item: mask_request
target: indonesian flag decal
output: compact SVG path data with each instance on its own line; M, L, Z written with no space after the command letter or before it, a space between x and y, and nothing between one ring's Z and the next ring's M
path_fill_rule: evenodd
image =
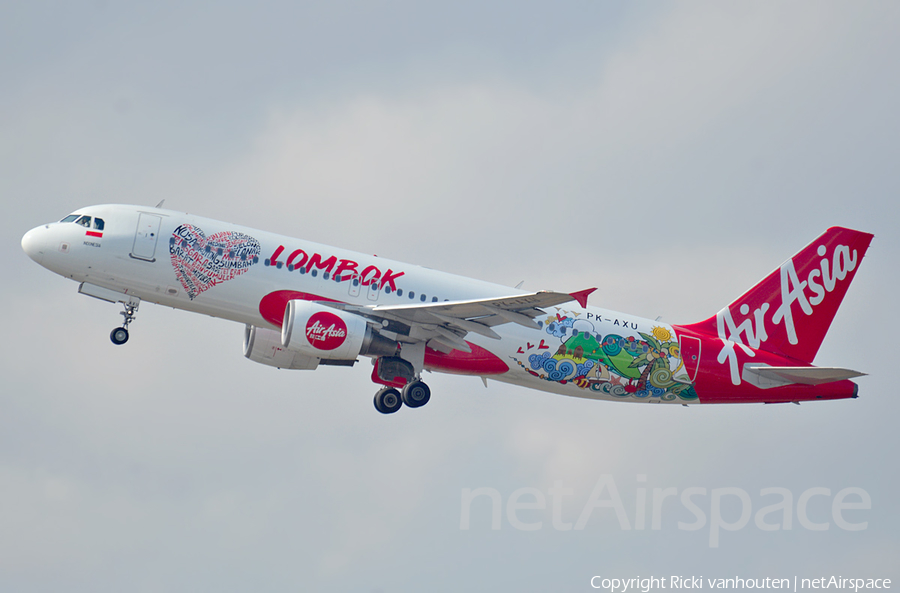
M103 234L102 232L97 231L87 230L86 232L86 236L100 238L102 238Z

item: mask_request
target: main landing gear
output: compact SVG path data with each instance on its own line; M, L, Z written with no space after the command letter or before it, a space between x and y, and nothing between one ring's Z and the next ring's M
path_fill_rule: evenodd
M389 414L397 412L402 406L401 394L397 389L390 387L384 387L375 394L374 403L376 410L383 414Z
M413 408L418 408L429 402L431 393L430 388L422 381L417 379L407 383L399 392L396 388L390 387L384 387L375 394L374 403L375 409L384 414L389 414L397 412L404 404L408 407Z
M374 366L372 377L373 381L387 386L377 392L374 399L375 409L384 414L390 414L399 410L404 404L411 408L418 408L429 402L431 393L429 387L421 380L410 362L397 356L381 356L373 362ZM389 385L403 385L401 391Z
M406 384L401 391L401 397L404 404L409 407L416 408L423 406L430 400L430 389L425 383L418 379Z
M135 318L135 314L139 305L135 304L125 304L124 306L125 310L119 313L123 316L123 325L120 327L114 328L110 334L110 338L113 344L117 345L121 345L127 342L129 338L128 326Z

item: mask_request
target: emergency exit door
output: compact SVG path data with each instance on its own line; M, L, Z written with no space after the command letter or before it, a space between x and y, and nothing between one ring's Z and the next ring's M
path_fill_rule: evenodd
M157 245L161 218L160 216L144 213L140 213L131 254L133 258L149 261L155 261L155 252Z

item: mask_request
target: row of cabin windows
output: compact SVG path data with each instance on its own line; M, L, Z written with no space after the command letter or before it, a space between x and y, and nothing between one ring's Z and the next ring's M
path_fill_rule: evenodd
M92 216L72 214L59 221L63 223L73 222L86 228L90 229L92 225ZM104 230L104 221L100 218L93 218L93 228L100 231Z
M73 222L87 228L91 228L92 222L92 216L73 214L66 217L60 221L64 223ZM103 219L97 218L93 218L93 229L102 231L104 228L104 223ZM415 300L415 291L408 291L408 299ZM423 302L427 302L427 295L421 293L419 301ZM352 281L354 286L359 286L359 281L358 277L353 277ZM323 279L328 280L331 274L327 271L323 273ZM318 276L318 270L314 269L309 272L314 277ZM336 275L333 279L337 282L343 280L341 276ZM305 274L307 271L305 267L301 267L299 270L301 274ZM397 296L403 296L403 289L397 289ZM284 263L278 261L275 266L280 269ZM393 291L387 286L384 291L389 294ZM431 302L438 302L438 297L432 297ZM288 267L289 271L293 271L295 266L289 265ZM223 254L223 250L219 247L218 252L219 256ZM205 251L209 252L210 249L208 245ZM268 260L266 260L266 265L270 265ZM246 257L242 255L242 260ZM377 290L378 286L373 287Z
M352 276L352 282L354 287L359 286L360 282L357 276ZM332 275L326 270L322 276L324 280L328 280ZM313 269L309 271L311 276L318 277L318 269ZM415 299L415 291L408 291L408 298L412 300ZM334 275L333 280L340 283L343 279L340 275ZM427 295L421 294L419 299L422 303L427 301ZM302 274L306 274L308 270L304 267L300 267L298 271ZM403 295L403 289L397 289L396 293L398 297ZM283 266L283 262L276 262L275 266L279 269ZM385 289L386 294L390 294L392 290L388 285ZM431 298L431 302L438 302L439 298L435 296ZM287 270L292 271L295 269L293 265L289 265ZM376 290L380 289L376 283L373 288ZM266 265L271 265L268 259L265 262ZM450 299L444 299L446 302Z

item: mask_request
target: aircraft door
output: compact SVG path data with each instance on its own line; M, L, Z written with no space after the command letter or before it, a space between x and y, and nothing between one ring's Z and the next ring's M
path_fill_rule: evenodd
M354 273L349 280L349 296L355 297L360 295L360 280L358 274Z
M160 216L144 213L140 213L131 254L133 258L149 261L155 261L154 255L158 240L159 230L161 220Z
M701 343L700 339L692 336L682 335L680 338L680 352L685 369L689 376L691 382L695 381L699 367L701 347Z
M378 299L380 292L380 286L377 280L371 282L368 286L368 292L367 296L368 300L374 301Z

